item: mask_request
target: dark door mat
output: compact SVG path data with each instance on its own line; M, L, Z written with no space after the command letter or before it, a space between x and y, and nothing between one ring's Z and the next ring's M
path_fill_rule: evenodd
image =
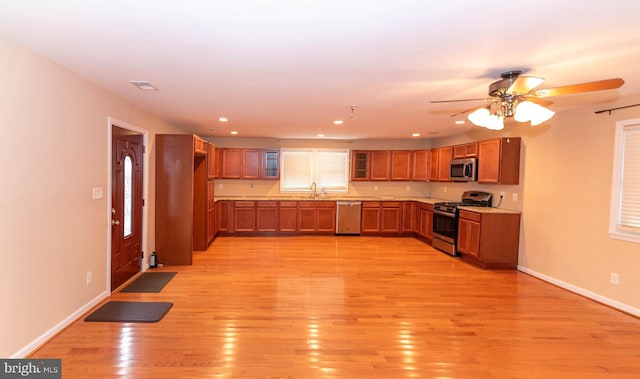
M176 272L145 272L120 291L121 292L160 292L164 287L176 274Z
M167 302L128 302L112 301L105 304L96 310L83 320L87 322L128 322L151 323L160 321L173 305L173 303Z

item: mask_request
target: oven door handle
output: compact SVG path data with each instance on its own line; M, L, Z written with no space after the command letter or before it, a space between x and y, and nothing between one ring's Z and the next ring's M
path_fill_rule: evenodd
M454 214L442 211L434 210L434 214L436 214L441 215L447 217L454 218L457 216Z

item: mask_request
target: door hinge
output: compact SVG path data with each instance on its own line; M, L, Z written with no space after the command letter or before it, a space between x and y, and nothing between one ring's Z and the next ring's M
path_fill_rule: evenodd
M144 253L145 252L141 251L141 259L144 259Z
M142 145L142 153L145 154L146 152L146 145Z
M144 208L145 204L145 200L143 197L142 201L142 205Z

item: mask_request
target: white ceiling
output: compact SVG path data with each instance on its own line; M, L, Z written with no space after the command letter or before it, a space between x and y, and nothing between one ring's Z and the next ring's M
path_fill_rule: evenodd
M424 139L464 132L471 124L456 126L450 114L472 107L475 103L432 104L428 101L486 97L488 85L509 69L523 69L526 74L547 79L538 89L617 77L626 80L621 89L551 98L555 112L585 104L603 103L640 92L640 2L636 0L582 1L540 0L536 1L410 0L227 0L223 1L207 0L0 0L0 34L41 54L96 83L128 101L194 133L206 136L227 136L232 129L244 137L315 138L320 133L329 139L408 138L417 131ZM156 92L143 92L128 82L135 80L148 81L160 89ZM225 125L217 120L223 115L230 120ZM345 121L340 127L331 123L338 118Z

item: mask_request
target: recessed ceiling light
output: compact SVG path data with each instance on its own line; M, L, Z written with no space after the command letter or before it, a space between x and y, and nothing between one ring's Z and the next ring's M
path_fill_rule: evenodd
M158 91L158 89L150 83L146 81L130 81L131 84L137 87L142 90L147 91Z
M460 125L465 124L465 121L463 120L459 120L455 121L456 126L457 125Z
M333 124L337 125L341 125L343 124L343 120L336 120L332 122L334 123Z
M413 132L412 137L418 137L422 134L418 133L414 133Z
M220 122L228 122L228 118L224 117L219 117L218 120Z
M235 135L239 134L238 133L237 131L230 131L230 134Z
M320 138L324 137L324 134L319 134L316 136Z

